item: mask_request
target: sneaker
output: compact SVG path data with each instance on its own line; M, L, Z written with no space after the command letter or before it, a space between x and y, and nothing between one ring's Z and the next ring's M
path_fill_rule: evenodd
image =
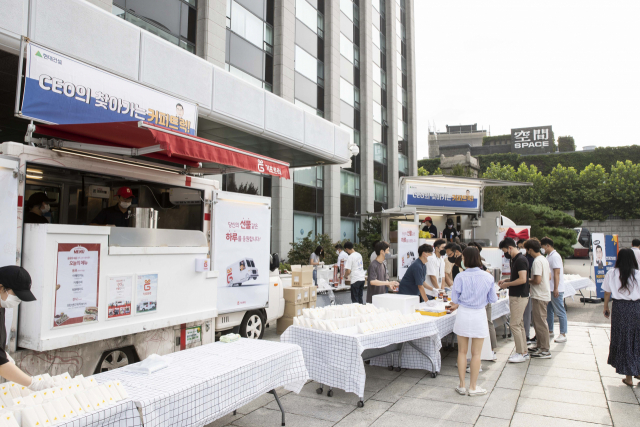
M496 352L492 352L492 359L491 357L490 361L494 362L498 362L496 361L498 360Z
M538 352L531 354L532 359L533 358L544 359L550 359L551 357L551 353L548 351L543 351L539 350Z
M530 358L530 354L528 353L526 354L523 355L523 356L525 360L529 360Z
M526 361L527 360L522 354L516 353L509 357L508 362L511 363L522 363Z
M549 333L549 337L552 338L555 336L554 332L550 331Z
M557 343L562 343L567 342L567 338L566 335L563 335L561 334L553 341Z
M530 353L534 353L538 351L539 349L536 347L530 347L529 349L528 347L528 352Z
M470 367L471 366L467 367L466 372L469 373L470 373ZM479 370L479 372L483 372L482 365Z
M469 396L478 396L485 395L487 392L487 390L477 386L475 390L473 390L469 389Z
M527 345L532 345L537 343L537 341L534 337L533 339L527 339L526 341Z
M467 392L466 388L457 386L455 390L458 394L462 395L466 395L467 393Z

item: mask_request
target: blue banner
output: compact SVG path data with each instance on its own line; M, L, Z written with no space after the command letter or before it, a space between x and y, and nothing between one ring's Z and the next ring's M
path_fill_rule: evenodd
M606 274L610 269L614 268L617 260L617 255L619 248L618 239L618 235L606 235L599 233L592 234L593 256L593 260L596 288L596 293L598 298L604 298L604 291L602 290L602 286Z

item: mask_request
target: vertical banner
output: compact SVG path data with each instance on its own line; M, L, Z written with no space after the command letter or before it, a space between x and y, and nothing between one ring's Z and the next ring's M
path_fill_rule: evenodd
M120 276L109 276L107 283L107 320L122 317L130 317L132 313L133 285L133 275L124 275Z
M403 277L409 266L418 259L419 224L411 222L404 222L398 221L398 280L402 280Z
M136 280L136 314L140 314L157 311L157 306L158 278L158 273L154 273L152 274L138 274Z
M596 285L597 298L604 298L604 292L602 289L602 285L606 274L610 269L614 268L617 258L617 254L619 250L618 239L618 235L605 235L602 233L592 233L592 247L594 272Z
M269 270L271 219L270 199L257 196L248 196L225 192L218 192L214 210L215 237L214 242L214 269L219 271L218 288L218 312L223 313L249 309L266 307L269 299Z
M58 243L58 257L55 294L53 327L65 326L74 324L98 321L98 297L100 250L100 244L68 244Z

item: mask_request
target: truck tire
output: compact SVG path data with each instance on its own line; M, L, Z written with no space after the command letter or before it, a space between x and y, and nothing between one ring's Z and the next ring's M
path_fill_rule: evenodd
M264 318L260 312L254 310L246 313L244 317L240 326L240 336L244 338L257 339L262 339L265 331L266 322Z
M94 374L105 372L137 362L140 360L133 346L126 347L105 351L100 358L95 370Z

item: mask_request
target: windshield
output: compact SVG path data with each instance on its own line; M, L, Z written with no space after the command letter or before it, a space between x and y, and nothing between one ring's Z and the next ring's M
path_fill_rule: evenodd
M253 260L249 259L248 259L247 262L249 266L249 267L253 267L254 269L255 265L254 263Z

